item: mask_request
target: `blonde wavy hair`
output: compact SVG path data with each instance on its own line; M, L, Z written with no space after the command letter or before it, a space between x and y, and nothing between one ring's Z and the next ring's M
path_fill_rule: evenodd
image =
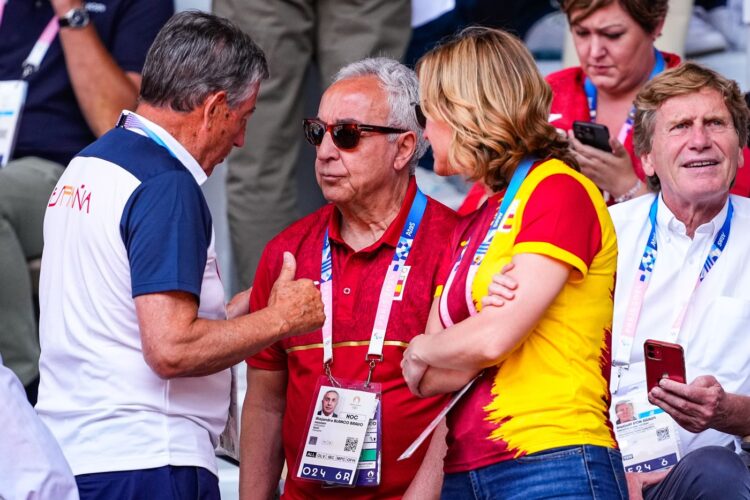
M481 27L472 27L464 30L455 37L428 52L417 64L420 86L422 111L430 118L448 124L452 130L452 138L448 153L448 162L459 168L473 180L481 180L495 192L507 186L515 170L525 156L531 155L540 159L557 158L578 171L578 166L568 149L567 142L548 121L552 96L551 90L539 72L531 55L519 39L501 30Z

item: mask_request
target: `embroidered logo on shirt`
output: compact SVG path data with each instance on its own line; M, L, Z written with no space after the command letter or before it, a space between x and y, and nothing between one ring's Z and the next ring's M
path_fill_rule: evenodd
M58 205L73 209L77 208L81 212L85 211L88 215L90 211L91 192L86 190L84 183L78 188L73 186L65 185L61 187L55 187L51 195L48 203L48 207L54 207Z

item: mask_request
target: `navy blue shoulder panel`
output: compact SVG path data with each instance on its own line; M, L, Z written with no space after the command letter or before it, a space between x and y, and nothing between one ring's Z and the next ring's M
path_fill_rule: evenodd
M187 174L191 175L180 161L175 158L163 147L155 143L152 139L122 128L114 128L102 136L96 141L82 150L77 156L95 157L118 165L142 182L153 176L172 170L183 171Z

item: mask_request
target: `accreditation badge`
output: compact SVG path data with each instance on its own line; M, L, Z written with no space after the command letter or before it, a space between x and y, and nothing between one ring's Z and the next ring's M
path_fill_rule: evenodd
M662 409L651 404L647 398L647 391L645 382L622 388L613 396L612 405L610 409L611 419L620 448L625 472L650 472L674 466L680 460L679 440L676 425L669 415Z
M318 382L308 418L307 430L296 470L296 477L304 480L317 481L329 486L375 486L379 484L380 472L380 384L348 383L339 380L335 385L324 375ZM359 480L360 472L364 476Z
M380 484L381 472L381 441L382 405L378 403L374 418L370 419L365 436L362 450L357 468L357 474L355 486L362 487L375 487Z
M0 81L0 167L5 166L10 159L14 149L17 132L21 114L26 98L28 83L23 80L11 80L9 81Z

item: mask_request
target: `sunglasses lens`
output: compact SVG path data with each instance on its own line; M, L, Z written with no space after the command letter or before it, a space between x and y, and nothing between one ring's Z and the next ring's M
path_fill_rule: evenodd
M360 131L356 124L340 124L332 127L332 136L334 144L338 147L344 149L352 149L356 147L359 141L360 135Z
M311 144L315 146L320 145L325 134L325 127L320 123L313 121L309 121L305 120L303 126L304 134L307 141Z
M416 118L418 123L421 128L425 128L426 126L426 118L421 109L421 106L418 104L415 105L415 110Z

